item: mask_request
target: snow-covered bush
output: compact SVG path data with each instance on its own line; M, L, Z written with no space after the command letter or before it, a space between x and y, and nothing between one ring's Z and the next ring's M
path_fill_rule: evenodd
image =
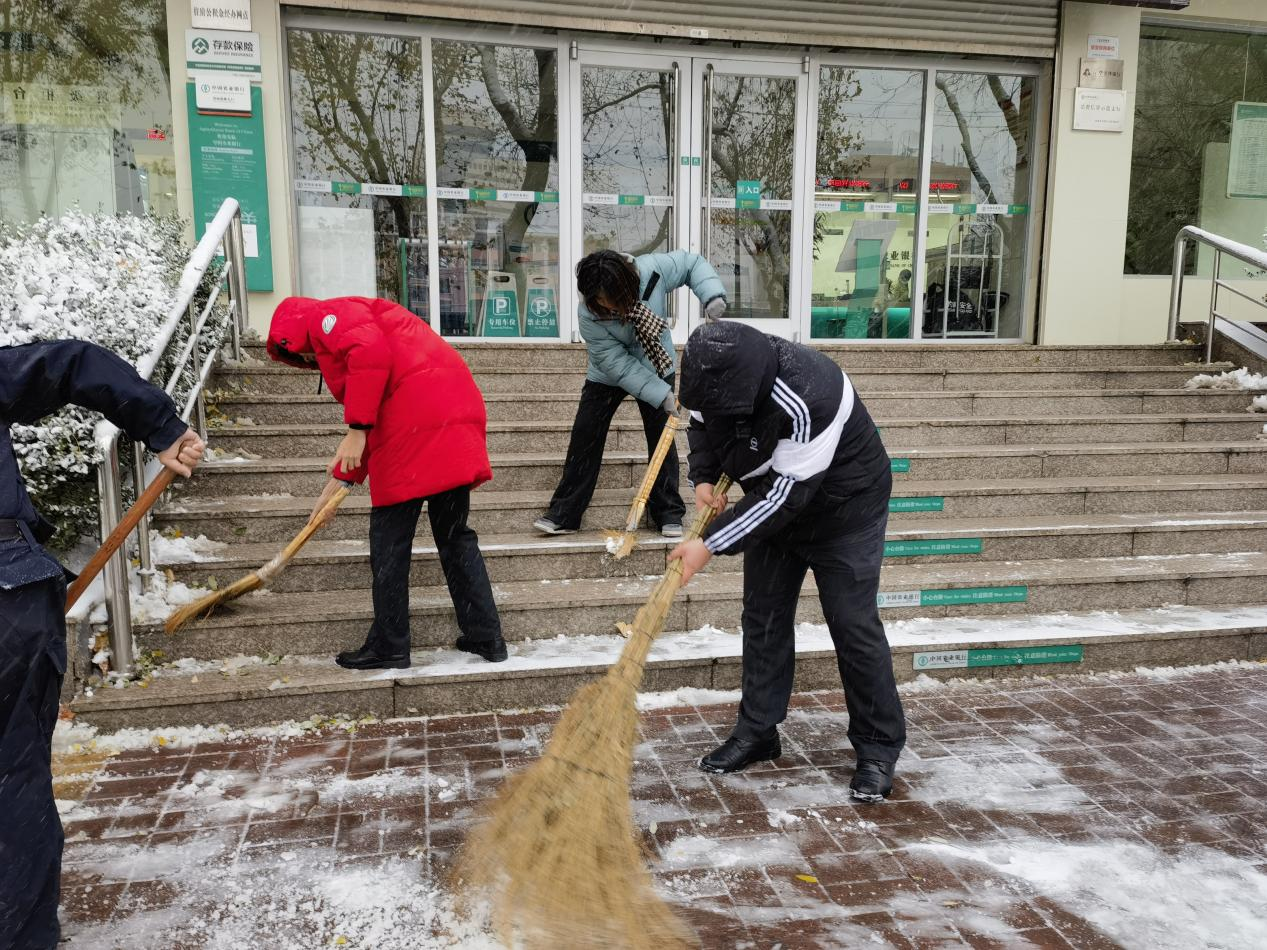
M184 240L184 226L178 218L87 215L78 211L21 225L0 225L0 346L59 339L83 339L107 347L135 365L149 353L174 301L174 288L190 252ZM72 407L31 426L13 426L11 430L18 461L37 506L59 529L55 544L64 544L96 524L95 466L100 457L92 438L98 415ZM171 367L160 364L152 379L166 383Z

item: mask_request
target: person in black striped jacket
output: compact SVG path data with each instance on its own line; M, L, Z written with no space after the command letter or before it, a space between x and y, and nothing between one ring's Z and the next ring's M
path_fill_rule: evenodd
M690 411L689 472L699 509L712 505L720 511L703 538L677 546L670 558L682 560L686 581L717 555L744 554L742 697L732 737L698 763L704 772L732 772L782 755L777 726L785 717L792 690L795 658L794 626L797 603L806 573L813 569L820 601L836 650L850 721L848 735L858 758L850 793L860 800L876 802L890 794L895 765L905 741L905 724L877 599L892 480L890 461L871 417L845 373L823 353L734 322L705 324L690 336L682 361L680 403ZM744 498L728 510L725 496L714 496L713 486L723 471L744 488Z

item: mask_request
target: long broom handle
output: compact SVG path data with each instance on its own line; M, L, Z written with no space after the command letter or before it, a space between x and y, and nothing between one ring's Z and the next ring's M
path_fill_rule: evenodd
M131 507L81 572L68 591L65 610L69 611L145 515L174 480L175 471L164 468Z
M647 470L631 505L626 524L626 532L633 532L637 530L638 523L648 502L651 491L670 450L673 445L676 433L684 428L676 415L670 413L663 431L649 462Z
M322 508L286 546L281 552L256 572L264 584L292 559L295 555L326 522L326 517L334 513L350 493L350 486L345 481L335 492Z

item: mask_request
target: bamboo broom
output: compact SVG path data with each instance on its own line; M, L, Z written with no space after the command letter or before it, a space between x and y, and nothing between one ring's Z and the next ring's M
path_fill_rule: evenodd
M212 592L201 599L179 609L170 616L165 625L166 632L171 635L194 618L207 616L217 607L267 585L283 570L298 552L350 494L350 487L345 483L339 487L318 513L273 559L256 571L240 579L227 587Z
M603 677L577 690L563 713L540 760L508 779L487 808L487 820L470 834L457 864L455 891L469 898L482 891L490 898L493 923L507 944L534 950L617 948L624 950L672 950L698 946L699 941L655 891L632 817L629 790L637 728L636 694L651 645L664 628L673 597L682 584L682 562L674 560L638 613L621 655ZM698 538L717 512L709 507L698 514L685 539ZM715 488L724 494L730 483L724 475Z
M670 414L658 443L649 461L647 470L632 502L623 532L609 532L608 551L618 560L627 557L637 544L637 529L656 479L673 444L677 432L681 431L687 427L675 414Z

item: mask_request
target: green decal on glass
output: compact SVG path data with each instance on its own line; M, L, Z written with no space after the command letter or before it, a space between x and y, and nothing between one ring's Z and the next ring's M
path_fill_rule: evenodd
M680 158L680 164L683 166L690 166L691 162L691 157L687 155L681 155Z
M701 156L691 156L691 165L694 167L701 167Z
M550 191L536 192L537 201L543 203L559 203L559 192L556 190L548 190Z
M196 239L200 239L226 197L234 197L240 205L246 256L247 289L253 291L271 291L273 287L271 241L261 87L251 87L251 116L230 116L198 114L194 82L186 85L193 195L193 212Z
M618 196L618 204L628 206L640 206L645 204L645 196L641 195L627 194L622 194Z
M957 203L953 205L953 213L957 215L970 215L975 213L976 209L976 205L971 203Z
M900 202L896 204L896 212L902 214L912 214L916 213L918 209L918 205L914 203L902 203Z
M936 512L944 510L944 498L939 496L928 496L924 497L891 497L889 509L892 512Z
M940 606L991 603L1023 603L1028 601L1028 588L1024 586L1004 586L1002 587L989 587L925 590L921 591L920 606Z
M493 188L474 188L470 190L470 200L475 201L495 201L497 198L497 189Z
M742 209L759 209L762 189L762 184L760 180L738 180L736 184L736 207Z
M1028 213L1028 205L1022 204L1012 204L1008 206L1008 215L1024 215Z
M983 549L982 538L965 538L963 539L941 539L886 542L884 553L886 557L904 557L950 555L966 555L981 554Z
M361 193L361 187L360 183L354 182L333 181L331 185L331 192L335 194L347 194L352 195Z
M894 473L909 473L911 468L911 460L908 458L891 458L891 471Z
M413 184L404 184L402 187L402 194L407 197L425 197L427 193L427 189L425 185Z
M531 278L526 297L526 336L557 338L559 334L559 323L555 290L549 278L540 276Z
M841 201L841 210L845 212L861 212L865 211L865 202L861 201Z

